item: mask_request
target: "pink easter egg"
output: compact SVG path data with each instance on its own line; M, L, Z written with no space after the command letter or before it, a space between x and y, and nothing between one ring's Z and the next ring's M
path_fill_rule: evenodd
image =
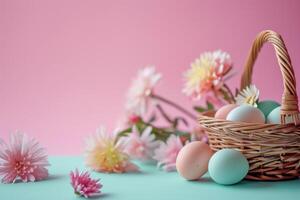
M176 162L176 167L179 174L184 178L188 180L192 180L199 179L202 175L206 173L208 169L208 164L209 160L213 154L214 153L209 146L209 145L203 142L199 141L194 141L184 146L180 151L177 157Z
M227 116L229 112L233 110L235 108L239 106L235 104L229 104L227 105L226 105L220 108L215 114L215 118L218 119L226 119Z

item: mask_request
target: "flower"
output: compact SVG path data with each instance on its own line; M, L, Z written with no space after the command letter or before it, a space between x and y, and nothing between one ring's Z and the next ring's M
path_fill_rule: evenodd
M158 161L157 165L158 167L162 167L165 171L172 171L176 170L176 159L179 152L183 146L180 137L174 136L176 135L172 135L167 139L166 143L160 141L160 146L155 150L155 154L153 158Z
M259 97L259 91L256 87L256 86L252 84L242 90L237 96L236 99L236 103L239 105L245 104L249 104L256 107L257 106L257 102Z
M103 127L102 127L97 130L96 134L87 139L86 158L86 165L96 171L102 172L113 173L120 173L134 171L138 171L138 167L129 161L129 157L124 151L125 146L123 141L117 139L116 130L114 133L110 134L105 131Z
M5 143L4 141L0 139L0 176L3 183L13 183L18 180L22 180L24 182L31 182L35 181L42 180L48 177L48 171L45 166L49 166L49 164L45 153L45 149L41 147L35 139L29 138L23 133L16 132L16 133L10 135L9 143Z
M191 68L185 73L185 77L186 81L183 91L187 96L190 96L195 99L199 99L207 94L212 91L215 95L219 95L219 92L218 92L224 83L224 76L231 70L232 66L231 58L229 54L220 50L212 52L206 52L200 55L200 58L197 58L194 63L191 64Z
M154 66L148 66L138 72L136 79L134 79L128 93L127 97L127 101L126 108L129 113L133 113L140 116L146 113L148 107L150 94L151 95L152 94L155 86L160 79L161 78L161 74L157 73Z
M100 190L102 187L103 186L99 183L100 179L95 180L90 177L90 173L86 171L87 172L81 172L80 175L78 169L76 169L75 172L71 171L70 174L71 184L74 190L75 195L76 194L84 197L87 198L94 196L100 195L101 191Z
M126 145L125 152L129 154L131 158L138 159L144 161L151 160L153 156L154 152L154 149L158 148L159 142L155 140L155 135L151 134L152 130L151 126L146 127L141 134L139 132L136 126L132 126L132 133L130 133L128 137L125 138L126 142Z
M128 119L128 123L129 125L133 125L141 121L142 120L141 117L133 114L129 116Z
M130 129L132 126L137 124L143 121L142 117L139 116L135 114L124 113L121 118L119 118L118 122L117 120L116 127L120 130Z

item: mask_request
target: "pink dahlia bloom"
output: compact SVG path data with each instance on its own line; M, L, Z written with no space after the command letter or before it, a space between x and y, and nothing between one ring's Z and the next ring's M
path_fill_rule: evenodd
M86 162L87 166L96 171L102 172L113 173L118 173L131 172L138 171L138 167L130 161L130 159L127 153L125 153L125 145L124 141L117 138L117 131L110 133L106 132L104 128L102 127L97 130L96 134L91 136L87 141L86 154Z
M214 93L214 97L220 95L220 89L224 83L224 76L231 70L232 66L231 58L229 54L220 50L212 52L206 52L200 55L200 58L196 59L191 65L191 67L185 74L185 86L183 92L188 96L190 96L195 99L199 99L203 97L212 92Z
M161 74L157 73L154 66L148 66L138 72L138 76L133 81L128 93L127 98L126 108L129 113L133 113L139 116L141 116L145 114L147 110L150 98L150 96L153 92L154 88L161 77Z
M91 178L89 172L83 172L79 173L78 169L76 169L75 172L71 171L70 176L71 180L71 184L74 190L75 195L76 194L84 197L87 198L100 195L101 191L100 190L102 187L103 186L99 183L100 179L95 180Z
M126 143L125 151L131 158L138 159L144 161L152 160L152 158L154 154L154 150L159 146L159 142L155 140L155 136L152 133L152 127L149 126L141 133L140 134L136 126L133 126L132 130L132 134L131 132L128 137L124 138L124 139Z
M49 165L45 152L44 148L40 147L39 143L34 139L28 138L25 134L19 133L14 133L16 134L11 134L9 144L5 143L4 141L0 139L0 176L3 183L13 183L19 180L26 182L31 181L31 182L40 180L44 179L48 177L48 171L45 167Z
M166 171L172 171L176 170L176 159L179 152L184 145L182 143L180 137L174 136L176 135L172 135L167 139L166 143L162 142L160 142L160 146L155 150L155 154L153 158L158 161L157 165Z

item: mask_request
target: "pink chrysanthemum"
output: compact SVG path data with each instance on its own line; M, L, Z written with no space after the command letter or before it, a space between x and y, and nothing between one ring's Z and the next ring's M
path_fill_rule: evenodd
M0 138L0 176L3 183L13 183L19 180L26 182L31 181L31 182L40 180L44 179L48 177L48 171L45 167L49 165L45 152L44 148L40 147L39 143L34 139L28 138L25 134L19 133L14 133L16 134L11 134L9 143L7 144L2 140Z
M172 135L167 139L166 143L162 142L161 143L159 147L155 150L155 154L153 158L158 161L157 166L160 167L166 171L172 171L176 170L176 159L179 152L183 146L180 137L174 136L176 135Z
M149 126L141 133L140 134L136 126L132 126L132 132L130 133L128 137L124 138L124 139L126 143L125 152L128 153L131 158L138 159L143 161L152 160L152 158L154 154L154 149L158 148L159 142L155 140L155 136L152 134L152 127Z
M107 133L102 126L101 128L97 130L96 134L91 137L87 139L86 158L86 162L87 166L96 171L102 172L113 173L118 173L138 171L138 167L131 162L128 155L124 151L125 145L123 140L118 140L116 133L118 132Z
M74 190L75 195L76 194L84 197L87 198L100 195L102 186L99 181L101 180L99 179L95 180L90 177L90 173L86 171L87 172L81 172L80 174L77 168L74 173L72 170L70 174L71 184Z
M232 66L231 58L229 54L220 50L212 52L206 52L200 55L200 58L196 59L194 63L191 64L191 68L185 73L185 77L186 81L183 91L187 96L190 96L195 99L199 99L211 93L215 94L209 98L219 95L219 89L223 86L224 82L224 76L231 70Z
M138 72L138 76L134 79L128 93L127 100L126 108L129 113L133 113L139 116L141 116L145 114L147 110L149 102L150 96L153 92L155 86L160 79L161 78L161 74L157 73L154 66L148 66Z

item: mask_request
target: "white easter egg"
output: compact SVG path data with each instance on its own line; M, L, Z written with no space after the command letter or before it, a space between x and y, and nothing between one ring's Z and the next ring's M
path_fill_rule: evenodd
M253 106L244 104L246 105L241 105L231 111L227 116L226 120L233 121L243 122L252 123L265 123L265 117L263 113L257 108Z

